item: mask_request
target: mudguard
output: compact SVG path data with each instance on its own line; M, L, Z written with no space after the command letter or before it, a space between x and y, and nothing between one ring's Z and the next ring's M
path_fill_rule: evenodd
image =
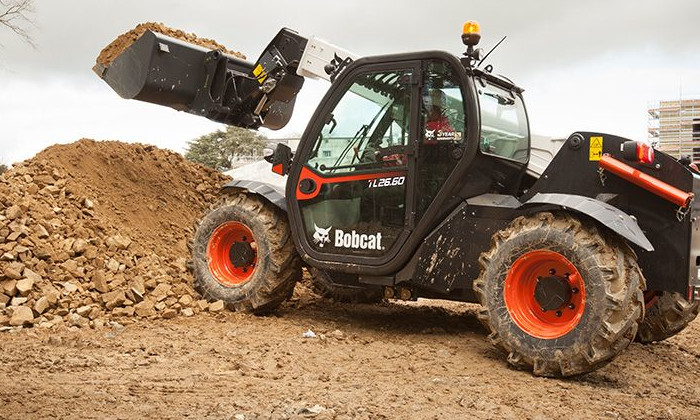
M241 189L261 196L274 205L286 212L286 205L284 193L284 189L278 186L263 182L248 180L234 180L222 186L222 191L225 192L228 190Z
M573 210L586 215L596 220L605 226L629 241L647 251L655 250L651 243L641 229L634 218L619 209L604 202L593 199L585 196L564 194L548 193L537 193L529 200L524 203L523 206L534 204L548 204L555 205L568 210Z

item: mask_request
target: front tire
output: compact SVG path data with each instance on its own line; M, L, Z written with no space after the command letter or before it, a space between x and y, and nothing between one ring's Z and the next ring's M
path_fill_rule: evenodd
M531 369L535 375L556 377L576 375L592 371L609 362L632 342L637 331L638 321L643 315L644 308L642 291L645 283L632 250L620 240L600 232L593 224L583 223L567 214L540 213L530 217L520 217L514 220L508 228L494 235L491 249L479 257L483 272L473 285L482 307L479 317L489 330L492 342L508 354L508 363L519 368Z
M231 310L261 313L271 311L292 295L296 283L301 277L301 263L292 241L288 222L284 213L269 203L257 197L241 193L235 197L225 196L220 204L207 214L200 222L193 239L191 267L193 272L195 289L207 300L223 300Z
M700 302L689 303L685 298L678 293L666 292L662 292L660 295L650 294L647 300L647 305L645 317L640 323L636 341L645 344L664 340L677 334L687 327L688 324L695 319L700 311Z

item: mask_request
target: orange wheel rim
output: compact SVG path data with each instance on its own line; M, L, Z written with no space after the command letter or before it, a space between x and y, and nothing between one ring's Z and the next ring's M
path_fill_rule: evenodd
M211 273L218 282L226 287L238 286L248 281L253 274L257 265L257 248L253 234L249 227L239 222L228 222L215 229L208 243L206 253L208 266Z
M574 265L565 257L559 253L547 250L534 250L526 253L517 259L509 271L504 284L504 298L506 307L511 317L518 327L531 336L542 339L553 339L561 337L572 331L579 323L584 313L586 297L583 279ZM545 280L557 283L560 289L568 288L568 292L562 300L561 305L556 308L543 308L543 304L536 298L536 292L539 282Z

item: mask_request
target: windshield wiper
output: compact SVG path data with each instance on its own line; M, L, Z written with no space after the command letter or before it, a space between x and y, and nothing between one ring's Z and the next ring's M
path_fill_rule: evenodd
M515 100L496 93L484 92L483 94L485 95L496 99L499 105L506 105L510 106L515 104Z

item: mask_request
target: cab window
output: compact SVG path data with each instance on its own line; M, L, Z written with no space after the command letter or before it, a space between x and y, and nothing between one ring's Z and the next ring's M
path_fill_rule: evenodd
M324 125L315 143L311 156L307 162L309 167L322 174L340 174L350 172L375 169L382 166L405 166L406 161L398 150L408 143L409 135L410 105L410 85L405 82L411 78L411 69L360 74L346 93L327 117Z
M524 105L520 96L498 86L478 80L477 85L481 114L481 129L480 148L483 153L494 155L521 162L527 162L529 150L529 130Z
M456 166L463 153L466 136L466 128L463 96L459 76L448 62L440 60L433 60L426 63L423 75L421 113L422 136L419 140L419 145L417 177L418 193L416 199L418 219L424 215Z

